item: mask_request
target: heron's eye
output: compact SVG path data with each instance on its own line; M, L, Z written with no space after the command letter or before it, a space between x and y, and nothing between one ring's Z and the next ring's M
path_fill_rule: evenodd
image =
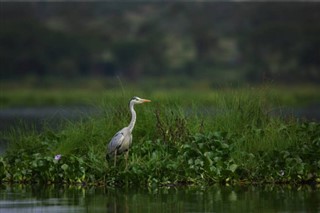
M129 103L132 101L139 101L139 98L135 96L133 97L132 98Z

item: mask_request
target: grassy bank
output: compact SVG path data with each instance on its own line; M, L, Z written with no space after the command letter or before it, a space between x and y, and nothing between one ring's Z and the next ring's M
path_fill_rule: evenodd
M54 182L120 185L126 184L155 185L178 184L182 183L207 184L219 182L242 183L269 183L284 182L288 183L315 182L320 182L320 124L315 122L301 122L294 118L282 119L278 117L270 116L269 112L284 100L284 96L277 94L271 89L245 89L204 92L194 91L184 92L180 90L168 92L145 92L140 96L152 99L153 103L136 106L138 118L133 134L133 145L130 151L129 164L126 170L124 160L121 156L115 169L112 162L105 160L105 147L116 131L127 125L130 120L130 115L128 111L127 102L132 95L136 95L138 91L99 94L102 101L96 103L103 111L103 115L74 123L69 123L56 132L47 129L40 133L25 131L20 127L2 135L10 142L10 146L5 155L0 158L0 174L2 182L37 182L50 183ZM280 94L286 93L280 90Z
M315 85L302 85L294 86L272 85L264 85L256 87L246 87L232 88L224 86L220 87L212 87L208 82L202 81L189 82L181 86L170 86L174 83L161 83L161 78L158 83L155 80L138 83L134 85L123 83L118 79L117 86L113 85L108 81L93 79L85 80L70 84L66 80L61 84L50 82L44 85L37 86L37 81L29 84L25 82L11 83L1 82L0 91L0 108L22 107L33 106L55 106L78 105L101 105L101 100L114 102L114 99L119 99L123 96L124 101L136 94L152 97L160 102L164 100L171 100L174 102L181 101L177 104L191 104L195 103L200 106L214 106L219 98L223 97L232 99L236 94L246 94L253 97L259 96L265 100L268 105L279 106L301 106L316 102L319 103L320 97L320 87ZM126 84L125 88L120 88L122 84Z

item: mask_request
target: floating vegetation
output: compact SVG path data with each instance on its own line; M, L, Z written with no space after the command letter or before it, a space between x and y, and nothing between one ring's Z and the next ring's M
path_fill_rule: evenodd
M320 182L320 124L316 122L306 122L291 118L284 119L268 115L269 107L263 98L242 93L238 93L228 97L218 96L207 97L209 101L213 101L218 112L210 114L212 108L206 108L209 112L204 113L203 104L195 104L191 98L182 99L177 96L171 100L149 97L154 101L147 108L137 108L138 119L134 133L133 144L130 151L128 165L126 170L123 156L119 156L119 162L115 168L113 162L105 160L106 145L114 133L129 122L129 113L120 98L111 104L106 103L100 105L104 111L102 116L94 117L74 123L69 122L60 131L45 130L40 133L33 131L24 131L22 127L3 134L10 143L4 156L0 157L0 175L1 183L7 182L12 183L65 183L70 184L143 185L202 184L225 183L237 184L252 183L315 183Z

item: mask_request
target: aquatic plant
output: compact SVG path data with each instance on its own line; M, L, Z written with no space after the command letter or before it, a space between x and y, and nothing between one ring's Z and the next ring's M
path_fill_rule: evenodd
M134 133L135 137L131 151L127 169L125 169L124 158L120 157L116 168L111 161L105 161L106 144L118 128L126 124L129 119L127 108L123 107L124 99L120 97L116 98L112 105L106 101L100 105L104 112L101 116L84 119L77 122L69 122L59 131L52 131L49 127L40 133L19 128L3 135L10 143L9 149L0 159L0 172L1 182L25 182L95 184L120 185L137 185L197 184L226 183L270 183L283 182L287 183L320 182L320 124L316 122L302 122L295 119L284 119L268 115L269 106L262 97L236 91L233 96L215 96L207 97L207 101L214 104L214 110L210 107L203 108L204 101L196 104L192 98L181 99L177 96L173 99L160 98L160 102L155 102L146 109L137 109L139 117ZM149 95L153 100L159 100Z

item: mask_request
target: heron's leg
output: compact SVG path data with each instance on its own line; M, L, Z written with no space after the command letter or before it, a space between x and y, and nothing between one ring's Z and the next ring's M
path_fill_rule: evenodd
M128 162L129 149L128 150L125 154L126 168L127 170Z
M114 155L114 167L116 167L116 162L117 150L115 150Z

